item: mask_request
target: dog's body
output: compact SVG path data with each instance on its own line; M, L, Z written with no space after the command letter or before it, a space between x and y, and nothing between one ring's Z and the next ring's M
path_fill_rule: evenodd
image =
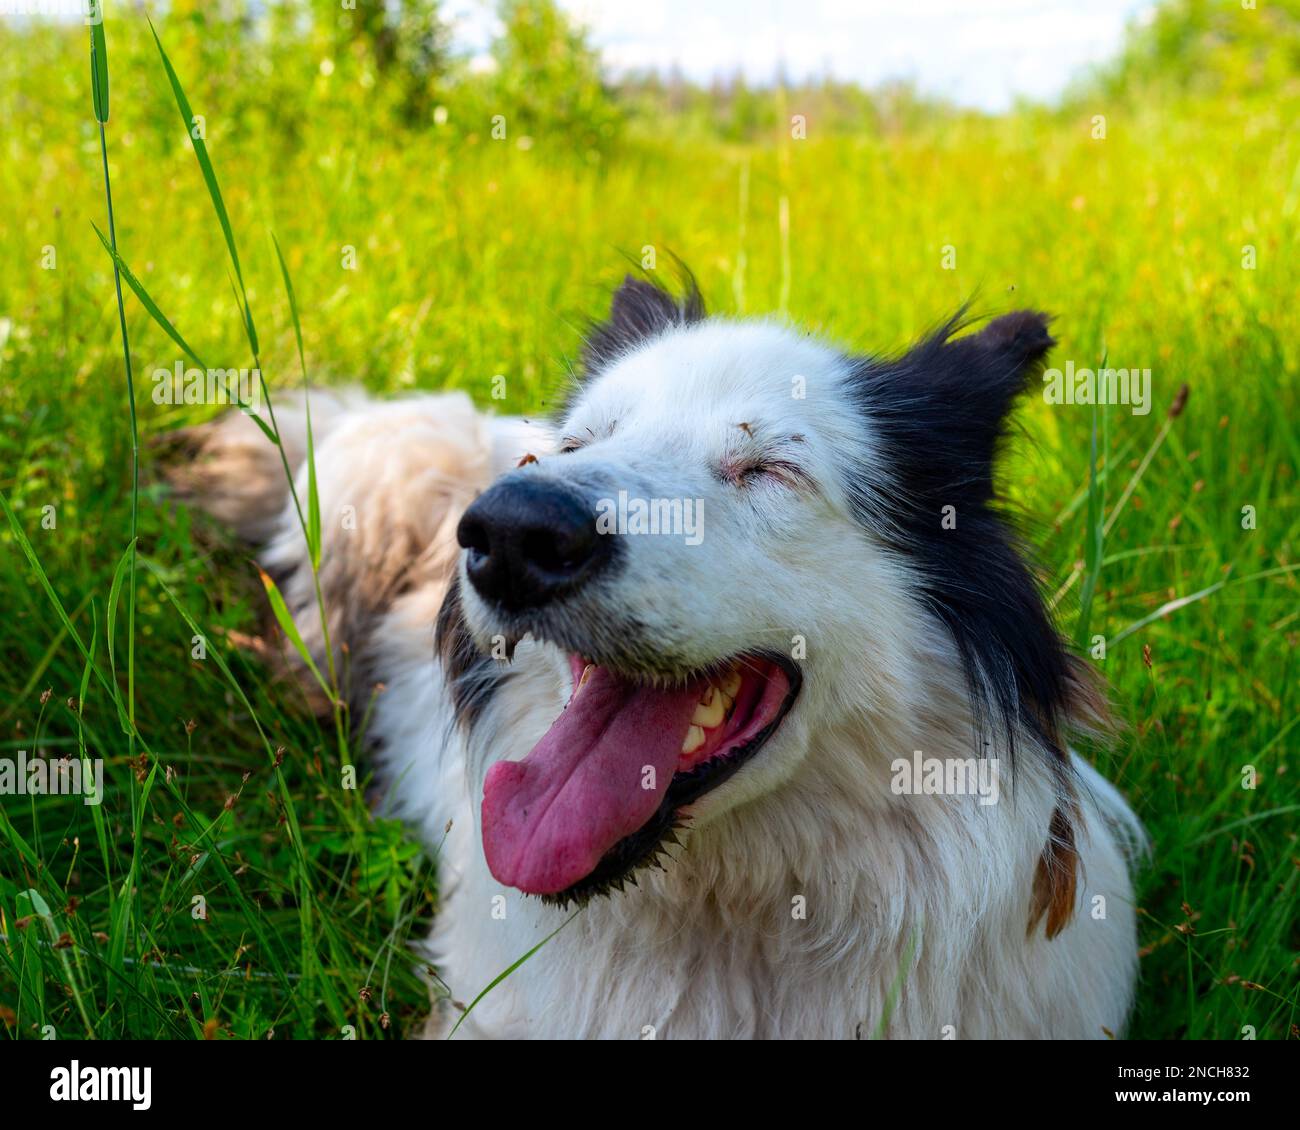
M438 859L441 901L429 953L455 1000L466 1002L546 938L546 944L475 1006L457 1036L625 1037L1100 1038L1123 1031L1136 975L1135 917L1125 855L1142 835L1119 793L1063 744L1066 728L1096 724L1103 709L1080 666L1064 654L990 497L992 453L1008 406L1051 344L1041 318L1016 314L957 340L946 329L897 362L861 362L774 324L705 321L694 298L681 305L648 284L628 281L587 348L587 379L556 428L481 416L457 393L387 402L313 397L323 527L322 583L334 646L346 643L366 685L383 683L366 737L375 746L385 809L407 820ZM260 561L281 582L309 647L324 650L303 536L260 435L238 414L215 427L180 484L264 550ZM619 495L698 502L705 518L700 539L613 533L607 544L535 548L539 530L565 526L568 510ZM1000 797L898 791L898 764L918 752L953 765L981 749L1001 766ZM681 731L633 751L615 732L639 709ZM287 450L301 463L301 414L279 412ZM686 729L708 700L728 704L725 721ZM438 1000L430 1032L446 1031L461 1013Z

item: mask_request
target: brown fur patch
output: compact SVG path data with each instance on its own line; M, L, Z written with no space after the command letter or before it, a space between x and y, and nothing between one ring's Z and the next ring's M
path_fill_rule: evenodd
M152 445L163 450L162 472L174 500L202 508L222 525L233 529L241 541L260 545L272 536L288 497L288 487L277 449L241 413L232 413L208 425L174 431L154 440Z
M1029 924L1029 934L1045 919L1046 936L1053 939L1067 926L1074 913L1081 863L1077 847L1076 828L1083 818L1075 794L1073 772L1061 733L1062 727L1103 740L1112 736L1118 727L1106 697L1104 684L1088 663L1074 655L1067 658L1067 695L1063 719L1050 719L1043 727L1048 740L1058 799L1049 823L1048 838L1035 868Z
M1068 809L1058 804L1053 812L1049 827L1049 838L1038 861L1035 872L1028 933L1032 934L1041 920L1046 919L1046 938L1055 938L1068 924L1074 913L1080 864L1075 835L1075 821L1079 814L1076 806L1072 801Z

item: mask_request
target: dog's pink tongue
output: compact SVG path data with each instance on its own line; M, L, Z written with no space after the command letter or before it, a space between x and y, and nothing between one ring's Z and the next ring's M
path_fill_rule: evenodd
M533 894L558 893L588 875L611 847L646 823L655 812L673 775L699 690L662 691L622 682L604 668L592 667L585 683L543 738L523 760L495 762L486 775L482 808L483 844L489 868L498 881Z

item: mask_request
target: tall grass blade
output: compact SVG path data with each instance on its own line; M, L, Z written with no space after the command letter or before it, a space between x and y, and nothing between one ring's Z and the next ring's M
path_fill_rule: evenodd
M518 969L578 916L580 910L575 912L559 926L494 978L468 1005L448 1034L447 1039L451 1039L479 1002L483 999L498 985Z
M90 0L87 11L87 17L91 22L91 68L93 108L97 122L104 126L109 121L109 80L106 41L103 23L104 16L103 0Z
M201 369L205 371L209 368L161 310L143 285L97 226L92 224L98 236L131 290L154 320L183 352ZM249 405L237 400L239 405L273 444L279 446L280 438L261 417Z
M122 277L118 262L115 220L108 162L105 124L108 118L108 66L102 6L96 12L101 18L91 25L93 100L98 123L109 232L108 243L114 257L114 283L124 361L132 445L132 470L129 563L126 582L128 587L127 678L128 682L126 714L131 724L127 732L130 756L134 756L135 682L136 545L138 540L139 482L139 431L135 400L134 382L122 289Z
M1076 626L1075 643L1080 650L1086 649L1089 639L1093 606L1104 551L1104 509L1103 486L1098 475L1098 439L1100 407L1093 404L1089 443L1089 474L1087 496L1084 553L1084 580L1080 598L1080 610ZM1099 369L1105 369L1107 353L1104 347Z
M277 238L272 232L272 240L280 267L290 307L304 385L308 486L308 516L307 539L314 572L319 570L321 551L321 519L316 470L310 400L310 383L307 372L300 321L295 294L290 275Z
M106 642L111 672L116 683L116 668L114 644L118 606L121 589L125 579L129 574L136 552L137 539L133 538L119 561L111 583L107 607ZM131 731L127 719L121 718L124 731L129 735ZM92 660L93 658L93 636L92 638Z
M247 334L254 353L258 353L258 340L249 305L233 230L204 137L196 136L193 125L195 115L181 83L150 19L149 26L160 55L187 134L190 138L206 185L220 224L243 298L242 308Z
M277 622L330 701L334 701L334 693L318 668L296 625L283 597L273 579L260 568L259 573Z

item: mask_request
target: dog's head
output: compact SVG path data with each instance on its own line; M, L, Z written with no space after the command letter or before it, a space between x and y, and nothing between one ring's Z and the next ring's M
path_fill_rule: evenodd
M610 319L589 336L582 383L563 411L554 452L533 453L468 507L457 531L463 554L441 629L504 659L526 635L564 656L570 701L526 758L493 763L486 776L482 812L486 860L497 879L531 893L569 901L604 889L655 857L684 815L697 826L788 781L822 729L835 728L850 711L907 711L929 639L939 635L965 668L971 691L1008 734L1025 725L1049 729L1065 693L1066 659L1003 521L993 508L992 462L1008 409L1053 344L1041 314L1011 314L963 337L952 322L900 358L861 360L776 323L706 319L693 283L684 299L630 277L615 295Z

